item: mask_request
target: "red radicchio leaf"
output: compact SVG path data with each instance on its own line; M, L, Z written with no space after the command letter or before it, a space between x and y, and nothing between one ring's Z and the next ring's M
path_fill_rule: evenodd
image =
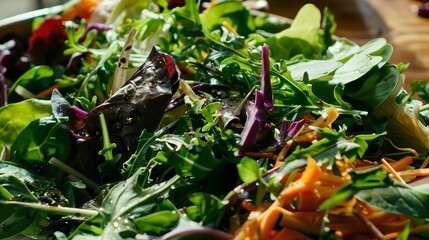
M100 131L99 120L100 113L104 114L111 139L114 142L119 146L123 146L128 149L122 149L121 155L134 152L137 146L138 139L144 128L151 133L156 130L170 101L172 96L177 89L179 76L178 72L173 60L170 56L159 52L153 48L147 59L143 64L130 78L126 83L107 100L103 103L90 111L84 121L86 129L93 135Z
M65 27L61 18L57 17L48 18L41 24L37 30L33 31L32 35L29 40L29 47L28 51L31 57L34 64L39 65L51 65L56 63L60 63L66 60L65 55L64 57L63 52L66 48L65 42L67 38Z

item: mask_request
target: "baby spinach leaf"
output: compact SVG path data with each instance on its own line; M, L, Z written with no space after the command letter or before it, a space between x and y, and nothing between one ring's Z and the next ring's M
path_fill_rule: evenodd
M28 210L28 209L10 204L11 201L15 201L37 203L39 202L37 198L30 191L23 182L16 177L8 174L6 175L2 174L4 175L0 175L0 225L2 226L0 229L0 238L4 239L5 238L11 237L23 231L33 223L34 219L37 215L36 213Z
M15 91L18 86L20 86L24 88L33 94L37 94L50 87L54 85L55 79L55 72L51 67L42 65L32 68L22 75L10 88L8 94L8 101L12 103L13 102L19 102L25 99Z
M333 77L329 83L336 84L340 83L345 84L352 82L358 79L368 72L384 59L380 56L372 56L361 53L358 53L353 56L342 66L335 71Z
M7 105L0 108L0 145L2 146L5 144L11 146L20 132L31 122L42 117L49 116L51 113L51 106L49 101L33 99L29 99L21 102ZM0 149L1 154L2 149Z
M269 41L270 49L277 49L273 52L272 57L278 59L282 58L287 59L294 55L286 53L301 53L305 56L310 56L314 54L316 55L321 53L321 46L319 42L319 32L321 21L321 12L314 4L307 4L300 8L290 27L280 32L275 35L276 42L276 46L271 46ZM279 45L284 46L278 49ZM282 50L286 48L286 52Z
M400 79L399 75L400 75L398 68L394 65L386 65L379 70L375 72L367 78L358 81L364 83L358 88L354 85L350 86L346 84L345 95L348 97L350 97L356 101L362 102L366 104L370 109L375 109L389 97L392 93L396 87Z
M328 60L309 60L296 63L287 66L287 68L291 73L293 79L298 81L302 81L305 72L309 73L308 74L309 80L320 78L330 74L339 68L344 64L335 60L326 59Z
M429 201L429 195L412 189L407 186L393 183L385 187L380 187L368 189L361 190L356 194L356 198L370 205L383 211L404 215L416 218L429 218L429 209L428 205Z
M360 48L356 43L348 39L344 38L340 38L328 48L326 54L328 58L334 60L339 61L344 63L348 58L358 52Z
M62 161L67 161L70 152L71 140L69 132L63 123L57 121L56 117L50 116L41 118L32 122L20 133L11 147L11 161L18 163L25 167L26 169L30 169L45 177L54 178L60 178L61 176L56 168L48 163L51 157L55 157Z

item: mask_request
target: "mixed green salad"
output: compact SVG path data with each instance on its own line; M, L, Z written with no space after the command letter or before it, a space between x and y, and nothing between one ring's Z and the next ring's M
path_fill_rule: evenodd
M0 142L2 146L0 166L0 238L25 237L39 239L393 239L412 239L429 238L429 185L426 178L429 146L428 110L429 90L425 81L411 83L411 93L404 90L407 64L390 62L393 48L384 38L374 39L362 45L334 35L336 27L335 18L328 9L320 10L312 4L304 5L293 20L250 9L246 1L90 0L73 0L63 5L57 13L34 19L30 39L20 39L12 36L0 41Z

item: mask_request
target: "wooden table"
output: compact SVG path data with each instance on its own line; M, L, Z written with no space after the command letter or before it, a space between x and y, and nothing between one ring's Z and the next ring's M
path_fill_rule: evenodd
M270 7L269 11L286 17L293 18L302 5L309 2L313 3L321 9L328 7L334 15L338 26L337 27L336 35L349 38L359 44L362 44L376 37L384 37L394 46L394 52L391 61L393 63L409 63L409 67L405 73L407 82L418 80L429 81L429 19L423 18L416 15L416 8L423 3L416 0L320 0L308 1L302 0L298 1L268 0Z
M388 30L383 34L394 47L394 54L391 61L395 63L400 62L409 63L409 69L405 72L407 81L422 80L429 81L429 19L417 16L415 12L418 7L421 3L419 1L411 0L367 0L370 5L376 10L384 22Z

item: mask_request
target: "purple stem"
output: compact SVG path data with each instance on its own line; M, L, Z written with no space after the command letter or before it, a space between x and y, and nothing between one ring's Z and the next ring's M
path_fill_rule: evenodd
M239 151L235 153L237 156L241 156L245 153L247 146L251 145L256 143L257 137L259 132L261 132L266 124L264 101L262 92L256 89L255 94L256 94L254 103L249 101L245 106L247 118L241 135L242 139L240 143L241 147Z
M269 67L270 69L269 52L269 48L267 44L262 45L262 59L261 80L261 88L264 98L264 104L268 111L272 111L273 109L273 98L272 93L270 76L270 72Z
M86 39L88 32L92 30L96 30L97 32L101 32L106 31L112 29L112 26L100 23L89 23L86 28L83 36L79 39L79 43L81 43Z
M71 106L72 110L74 111L76 115L80 120L84 119L87 115L88 113L85 111L75 106Z
M301 129L304 124L304 119L301 119L301 120L293 122L289 127L287 131L287 135L289 138L293 138Z

